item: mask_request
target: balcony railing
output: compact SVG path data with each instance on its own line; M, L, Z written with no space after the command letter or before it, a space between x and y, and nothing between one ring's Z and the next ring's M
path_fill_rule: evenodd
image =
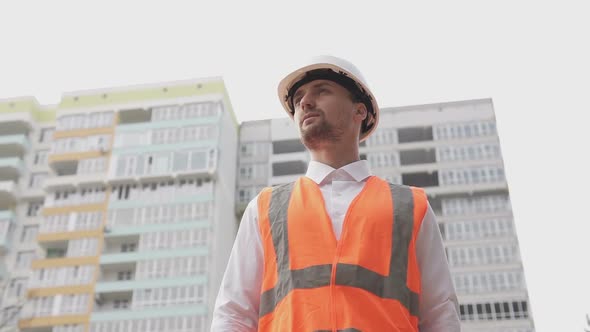
M3 136L0 136L0 157L18 156L22 156L25 152L29 150L30 146L29 140L26 135L7 135Z

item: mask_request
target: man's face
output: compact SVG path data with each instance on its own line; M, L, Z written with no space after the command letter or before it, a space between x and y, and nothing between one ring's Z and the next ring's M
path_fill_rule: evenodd
M294 115L294 119L299 131L303 144L310 148L317 147L320 143L328 141L335 142L339 141L344 137L353 137L355 134L358 138L360 127L360 122L355 119L355 113L360 103L354 103L348 90L335 82L328 80L316 80L307 83L298 88L292 98L295 111Z

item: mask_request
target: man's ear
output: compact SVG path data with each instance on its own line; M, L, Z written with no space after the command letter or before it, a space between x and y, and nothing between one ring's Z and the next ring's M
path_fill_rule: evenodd
M356 109L354 115L355 119L357 119L361 122L365 120L366 119L368 115L368 111L366 105L363 103L356 103L355 108L356 106Z

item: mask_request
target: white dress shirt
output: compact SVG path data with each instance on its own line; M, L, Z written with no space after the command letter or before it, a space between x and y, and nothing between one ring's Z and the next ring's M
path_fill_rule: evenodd
M258 225L257 195L249 204L244 213L215 304L210 332L251 332L257 330L261 288L263 273L263 248ZM441 236L432 210L429 204L417 237L416 250L421 280L421 292L419 306L419 331L424 332L451 332L460 331L460 324L458 316L458 303L445 254ZM345 214L352 200L360 193L367 179L371 175L367 161L361 160L337 169L315 161L310 162L306 175L319 185L332 223L335 235L339 240Z

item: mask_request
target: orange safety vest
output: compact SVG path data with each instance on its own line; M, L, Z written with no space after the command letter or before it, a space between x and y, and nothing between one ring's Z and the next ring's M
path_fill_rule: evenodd
M427 197L422 189L400 185L391 184L373 175L367 181L361 192L351 203L344 220L341 238L337 241L318 185L307 177L301 177L296 182L263 190L258 198L259 225L264 251L264 266L258 331L349 332L418 331L418 304L420 293L420 275L415 248L417 235L427 208Z

